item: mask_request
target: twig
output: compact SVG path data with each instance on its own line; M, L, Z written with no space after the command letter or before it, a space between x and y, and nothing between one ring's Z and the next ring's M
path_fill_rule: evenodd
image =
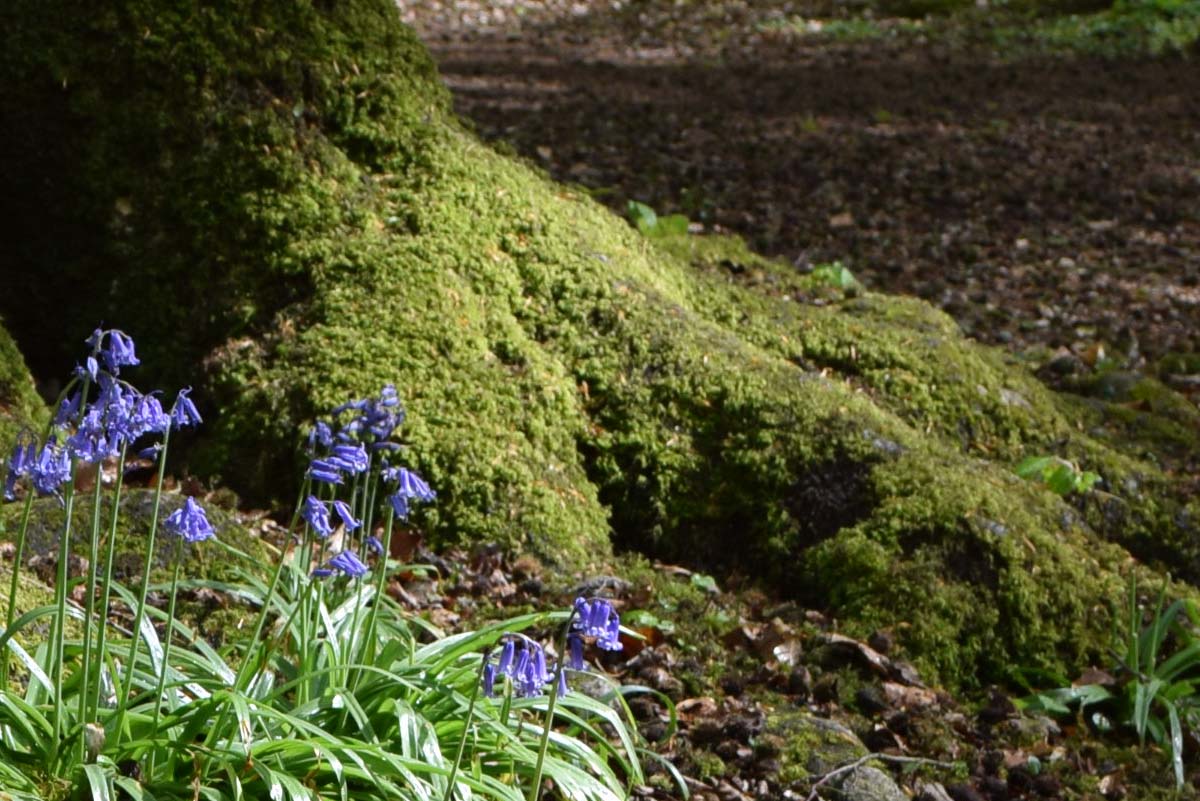
M889 754L871 753L835 769L821 776L812 787L805 801L816 801L820 797L818 793L820 787L837 777L854 771L871 761L876 760L895 763L928 765L948 769L952 769L958 767L960 763L946 762L925 758L890 755Z

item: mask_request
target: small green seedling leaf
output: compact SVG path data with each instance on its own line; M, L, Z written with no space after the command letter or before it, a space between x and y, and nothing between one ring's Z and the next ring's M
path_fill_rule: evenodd
M638 201L630 200L627 206L627 213L630 219L641 233L647 234L654 230L658 224L658 217L654 209L647 205Z
M839 261L815 266L812 271L813 278L819 282L843 291L849 291L856 290L860 284L851 271Z

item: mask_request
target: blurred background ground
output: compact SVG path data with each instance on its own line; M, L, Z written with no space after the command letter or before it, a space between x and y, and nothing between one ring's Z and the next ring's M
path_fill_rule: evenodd
M973 337L1013 349L1037 367L1054 361L1067 372L1113 367L1157 372L1181 391L1193 392L1200 367L1200 184L1200 74L1194 62L1200 3L1129 3L1095 14L1105 3L976 5L934 0L880 3L668 0L568 2L413 0L400 7L436 56L459 110L482 134L622 212L631 199L749 239L755 247L804 269L839 260L870 288L919 295L947 311Z

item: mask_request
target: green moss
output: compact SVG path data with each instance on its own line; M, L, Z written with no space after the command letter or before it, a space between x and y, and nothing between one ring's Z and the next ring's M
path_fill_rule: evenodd
M245 571L261 574L261 566L274 560L265 544L239 524L232 515L211 506L206 510L216 533L216 540L193 545L183 544L168 535L159 523L151 582L167 582L173 561L182 546L183 577L234 581ZM114 579L131 587L139 583L145 561L145 548L153 511L153 491L141 489L126 490L122 498L114 561ZM26 531L25 560L55 555L65 522L65 510L57 498L42 498L34 501ZM71 553L87 558L92 524L92 499L90 491L82 491L76 499L71 538ZM0 507L0 541L16 542L24 503L10 503ZM99 517L100 544L99 553L102 559L107 551L107 536L111 520L111 500L103 498ZM161 504L160 520L182 505L181 495L164 494Z
M0 452L6 459L19 434L26 431L37 433L46 423L48 416L47 408L36 392L32 378L21 354L12 338L4 327L0 325Z
M867 755L869 751L852 731L834 721L817 717L803 710L784 709L773 712L768 718L766 730L770 735L782 738L784 746L779 755L780 763L779 781L785 784L807 779L812 776L820 776Z
M20 0L0 12L24 40L0 54L0 118L18 124L0 165L15 177L0 209L20 298L4 310L32 362L59 373L90 328L49 341L42 335L47 317L120 322L138 338L146 375L165 386L194 382L206 421L190 465L256 501L289 497L300 472L299 431L321 410L394 382L409 407L405 456L440 492L419 522L436 542L490 541L533 550L554 567L580 568L610 559L612 543L724 572L739 569L831 610L853 630L892 626L932 679L970 686L995 679L1009 663L1065 667L1095 653L1107 631L1103 613L1129 568L1113 516L1080 510L1010 474L1025 455L1059 452L1146 478L1134 492L1115 482L1108 492L1128 508L1156 507L1124 544L1163 544L1162 558L1185 552L1166 535L1175 490L1162 470L1097 432L1099 414L1049 391L1010 357L964 339L951 319L916 300L837 290L751 253L736 239L665 238L652 244L589 199L480 144L453 119L428 55L384 0L321 4L165 4L129 0L64 30L65 6Z
M711 752L702 750L694 750L688 755L696 777L703 781L713 778L719 778L725 775L727 767L724 761L717 755Z
M18 577L18 581L14 617L18 617L23 614L38 608L54 604L54 590L23 570ZM12 578L11 563L0 563L0 621L7 619L8 601ZM15 635L16 640L21 644L27 646L46 636L49 631L49 619L33 623L30 627Z

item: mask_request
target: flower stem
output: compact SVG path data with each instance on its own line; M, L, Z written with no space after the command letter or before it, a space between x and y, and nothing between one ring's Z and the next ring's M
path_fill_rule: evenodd
M479 690L483 679L483 674L490 658L491 648L485 649L482 655L479 669L474 681L467 712L463 725L463 731L458 744L455 756L448 779L446 791L442 801L451 801L454 791L456 776L465 751L466 744L470 731Z
M96 585L102 493L103 465L97 462L93 498L88 572L85 588L85 607L83 631L82 678L81 691L78 695L78 722L82 725L90 721L87 717L92 667L92 638L91 629L95 607L95 589ZM81 762L87 758L87 739L81 736L79 744ZM102 630L106 620L102 618L98 627ZM116 516L116 508L112 513Z
M77 473L77 462L72 458L69 480L64 491L65 517L58 550L58 565L55 592L56 611L51 636L51 669L54 688L54 732L51 763L57 765L64 721L63 701L62 692L67 593L67 587L69 575L68 568L70 557L70 537L74 507L74 489Z
M123 725L135 673L135 665L141 637L141 628L145 613L146 602L153 564L155 545L168 451L170 432L169 426L164 432L162 448L159 454L159 462L150 528L146 544L146 554L144 562L141 587L131 635L131 641L126 666L125 680L118 701L118 707L114 727L117 745L119 745L123 734Z
M558 655L555 674L548 699L546 717L540 742L534 775L534 780L529 792L528 801L538 801L540 796L545 756L547 752L549 739L553 721L554 712L558 698L558 688L562 678L562 674L565 669L565 658L568 635L577 612L573 608L560 635L558 646Z
M162 665L159 674L158 682L153 699L154 709L150 731L152 737L157 737L163 696L169 664L176 607L178 582L183 558L183 540L177 541L177 550L173 572L165 635L164 636ZM153 781L156 749L150 753L147 777Z
M119 456L118 465L112 500L112 510L108 535L106 566L102 596L99 609L100 619L96 654L98 662L98 667L93 696L90 700L91 707L87 720L96 721L98 717L102 687L102 678L105 668L107 650L107 627L111 596L112 576L125 464L127 455L127 443L122 445Z
M16 615L16 604L20 571L24 556L27 529L35 493L32 488L28 488L20 520L12 567L9 594L6 614L5 633L10 630ZM7 653L0 654L0 691L8 690L9 662Z
M362 643L362 654L358 660L360 664L368 664L373 661L376 646L375 635L378 617L383 595L386 591L387 564L390 553L390 544L392 533L394 517L394 510L389 506L385 519L384 528L383 551L379 558L376 592L373 601L371 612L368 618ZM360 670L356 676L352 689L356 689L365 671Z

